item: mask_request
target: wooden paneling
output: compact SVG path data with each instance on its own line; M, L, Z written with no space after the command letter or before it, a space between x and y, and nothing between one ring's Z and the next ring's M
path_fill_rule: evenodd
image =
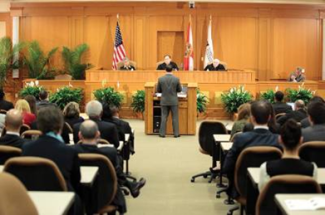
M169 52L176 61L182 62L185 48L185 35L190 13L193 29L195 70L202 70L207 35L207 23L211 14L213 21L212 27L215 57L227 62L229 68L242 69L252 69L256 71L256 77L261 81L286 78L289 72L298 66L306 67L307 79L314 80L320 79L322 64L321 60L322 32L321 18L324 5L256 4L224 3L197 3L195 9L190 10L187 3L166 2L162 3L121 2L103 3L97 3L31 3L27 4L19 3L12 3L11 12L17 11L22 15L21 29L21 38L26 41L39 40L45 51L56 46L64 46L73 47L83 42L89 43L90 49L88 57L91 64L111 70L116 21L116 14L120 13L120 25L126 51L129 58L136 61L139 69L155 69L157 61L162 59L163 52ZM59 53L55 57L55 66L60 69L62 65Z
M0 22L4 22L5 28L5 36L7 36L11 37L12 27L12 22L11 18L10 13L0 13Z

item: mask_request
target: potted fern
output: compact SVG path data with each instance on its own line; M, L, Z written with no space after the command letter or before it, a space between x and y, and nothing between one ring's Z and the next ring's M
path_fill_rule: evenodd
M287 97L290 102L294 102L298 100L302 100L307 104L313 96L314 93L315 95L315 92L310 90L311 89L306 89L304 88L304 84L298 86L298 89L289 89L291 88L286 89Z
M140 114L137 116L141 118L142 120L143 118L143 114L145 110L145 91L143 90L137 90L135 94L133 95L132 96L132 100L131 107L132 107L134 112Z
M52 49L46 54L44 53L40 47L39 43L36 41L31 41L27 46L27 54L24 58L24 65L27 67L28 71L29 78L36 79L53 79L55 75L55 69L51 66L50 61L58 49L58 47L56 47Z
M109 105L113 105L119 108L120 108L121 105L123 100L123 95L120 93L114 90L114 88L110 87L105 87L107 88L103 88L95 90L93 93L96 99L102 103L105 103Z
M198 115L201 113L206 113L206 108L209 101L208 97L204 94L198 89L197 90L197 111Z
M244 86L239 86L238 88L234 87L229 90L229 92L221 94L221 98L227 112L234 115L236 114L239 107L239 106L252 100L252 95L246 90L245 90Z
M56 104L63 110L66 105L70 102L74 102L79 103L82 101L83 97L83 90L80 88L73 88L69 86L66 86L59 89L55 93L51 95L49 101Z
M26 97L27 95L31 95L35 97L38 101L39 99L39 95L40 91L44 90L44 88L43 87L38 85L38 81L33 82L32 80L32 82L26 83L25 87L19 92L19 96L22 98Z
M86 44L82 44L72 49L70 49L66 47L63 47L62 55L64 62L64 69L67 73L71 75L73 80L84 80L85 78L85 71L90 68L91 68L91 64L82 63L82 60L83 56L89 48L90 47Z
M12 47L12 42L10 38L8 37L4 37L0 39L0 89L2 89L6 83L6 79L7 73L14 69L18 69L20 67L19 60L19 54L22 49L25 45L23 43L19 43L13 46ZM14 57L18 55L18 58Z

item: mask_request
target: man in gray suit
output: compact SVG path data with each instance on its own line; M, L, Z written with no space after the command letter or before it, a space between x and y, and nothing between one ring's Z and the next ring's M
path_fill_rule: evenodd
M308 106L308 111L307 109L309 120L312 125L306 128L302 129L303 142L316 141L325 141L325 105L323 102L319 102L315 101L317 102L311 102Z
M160 129L159 134L159 136L163 138L165 137L166 129L166 124L169 113L171 110L172 116L173 132L175 138L180 137L179 133L178 112L178 100L177 93L182 91L182 89L179 78L175 77L172 73L172 67L167 65L166 70L166 75L159 78L157 88L157 92L162 94L160 102L162 112Z

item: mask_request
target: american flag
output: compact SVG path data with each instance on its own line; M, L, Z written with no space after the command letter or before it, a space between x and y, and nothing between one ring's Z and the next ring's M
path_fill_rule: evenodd
M117 64L123 60L126 56L126 53L124 47L121 33L119 25L119 22L117 22L115 37L114 49L113 58L113 70L117 70Z

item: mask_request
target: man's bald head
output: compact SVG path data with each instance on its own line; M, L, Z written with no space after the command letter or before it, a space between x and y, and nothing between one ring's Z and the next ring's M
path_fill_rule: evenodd
M296 110L303 109L305 108L305 104L303 100L297 100L295 103L295 108Z
M92 142L96 142L100 135L99 130L97 125L94 121L90 120L85 120L80 126L79 138L83 141L82 142L90 143Z
M23 122L23 117L21 112L17 110L13 109L11 109L6 113L5 122L6 129L7 131L18 132L20 131L20 127L22 126Z

